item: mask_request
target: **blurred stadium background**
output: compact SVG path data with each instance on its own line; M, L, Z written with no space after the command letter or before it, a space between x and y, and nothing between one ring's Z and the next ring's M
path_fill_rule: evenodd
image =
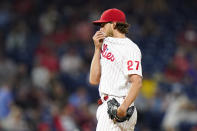
M128 36L140 47L143 56L142 61L144 79L143 80L143 87L135 103L138 109L138 122L136 127L136 131L197 131L197 14L197 0L92 0L1 0L0 3L0 131L94 131L96 124L95 114L97 107L96 101L99 97L98 92L98 88L88 84L88 77L90 64L93 54L94 49L92 36L97 29L90 22L99 18L101 13L106 9L111 8L118 8L122 10L126 13L128 23L132 24Z

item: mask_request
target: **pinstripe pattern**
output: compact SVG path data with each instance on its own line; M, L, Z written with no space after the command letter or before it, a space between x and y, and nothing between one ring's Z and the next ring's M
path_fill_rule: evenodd
M142 76L141 57L141 53L139 49L136 44L131 41L130 39L126 38L116 38L108 37L103 41L103 46L107 44L107 49L104 53L107 57L107 53L110 53L114 55L115 60L113 61L112 61L101 55L101 76L99 88L100 95L105 94L107 94L117 96L126 96L130 87L131 87L131 83L128 82L128 75L131 74L137 74L141 76ZM127 61L130 60L134 61L133 70L129 71L128 72L128 68ZM139 61L140 62L138 70L135 70L137 63L135 63L135 61ZM101 48L104 50L104 47Z

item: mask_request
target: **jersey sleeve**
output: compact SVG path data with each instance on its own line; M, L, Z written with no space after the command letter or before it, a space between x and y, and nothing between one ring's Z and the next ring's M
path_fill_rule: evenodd
M142 71L141 60L141 56L142 58L140 50L137 48L138 49L133 49L129 50L129 48L125 53L123 61L123 71L125 75L138 74L136 75L142 76Z

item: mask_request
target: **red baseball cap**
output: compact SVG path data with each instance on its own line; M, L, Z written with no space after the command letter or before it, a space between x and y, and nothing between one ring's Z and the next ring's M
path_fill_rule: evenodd
M92 23L97 25L98 24L110 22L117 22L124 23L126 22L126 18L124 12L121 11L121 10L114 8L113 9L109 9L105 11L104 11L99 20L93 21L94 22Z

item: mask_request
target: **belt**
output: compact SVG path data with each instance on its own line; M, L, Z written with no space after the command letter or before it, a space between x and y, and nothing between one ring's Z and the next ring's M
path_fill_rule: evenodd
M108 95L104 96L103 99L101 97L97 102L98 105L104 104L102 103L107 100L109 98Z

